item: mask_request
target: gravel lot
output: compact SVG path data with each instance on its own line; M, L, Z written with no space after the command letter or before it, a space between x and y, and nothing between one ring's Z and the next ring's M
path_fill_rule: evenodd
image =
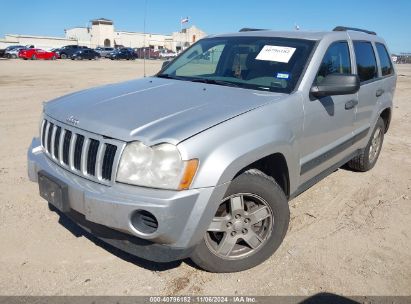
M0 60L0 295L179 295L183 294L210 295L309 295L321 292L329 292L345 295L411 295L411 70L411 66L398 66L398 82L393 120L378 163L369 173L357 173L340 169L291 202L291 224L284 242L276 254L263 264L251 270L234 274L212 274L201 271L184 262L160 265L136 259L86 237L68 223L64 222L71 230L60 224L58 215L49 211L46 202L39 197L37 185L28 181L26 170L26 151L33 136L37 136L42 103L67 93L98 85L142 77L143 65L141 61L129 62L116 62L101 60L96 62ZM148 75L160 69L161 62L148 61L147 66Z

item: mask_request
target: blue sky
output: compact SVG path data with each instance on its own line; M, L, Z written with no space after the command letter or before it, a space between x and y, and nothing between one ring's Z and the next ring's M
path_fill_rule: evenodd
M282 30L293 30L295 22L304 30L329 30L338 25L343 25L366 28L373 30L386 39L392 52L411 52L411 0L386 1L358 0L354 1L314 0L309 1L285 0L279 1L271 0L209 0L205 1L161 0L147 0L147 32L168 33L180 30L179 21L181 17L190 16L190 24L194 24L208 33L218 33L236 31L243 27L267 28ZM112 19L117 30L136 31L143 31L144 0L126 0L112 1L79 0L61 1L41 0L37 1L1 1L0 39L7 33L58 36L64 36L64 29L76 26L86 26L90 19L101 17Z

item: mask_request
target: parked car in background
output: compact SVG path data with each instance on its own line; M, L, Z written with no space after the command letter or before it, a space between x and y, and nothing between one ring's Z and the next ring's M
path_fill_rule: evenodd
M0 49L0 58L3 58L5 54L5 49Z
M168 59L175 58L177 55L177 53L167 49L163 49L159 51L159 57L164 59Z
M101 57L108 57L109 54L115 50L114 48L110 47L98 47L94 50L99 53Z
M121 59L130 60L134 60L138 57L137 56L133 49L127 48L121 48L123 49L118 49L110 53L110 54L106 57L112 60L117 60Z
M64 59L71 58L72 55L76 52L83 49L88 48L84 46L74 45L68 45L66 46L65 46L56 50L56 52L59 58Z
M35 48L31 48L33 49L21 49L18 54L18 57L23 59L25 60L29 59L34 60L40 59L53 60L57 59L57 54L54 52L46 51L41 49Z
M159 59L160 57L160 52L153 49L149 47L142 47L144 48L139 48L135 49L135 53L137 54L138 58L153 59Z
M93 59L97 60L97 59L101 58L100 54L94 50L90 49L82 49L72 54L71 59L74 60L80 60L87 59L91 60Z
M26 47L22 45L16 45L12 46L8 46L5 50L4 55L6 58L13 59L18 58L18 54L21 49L25 49Z

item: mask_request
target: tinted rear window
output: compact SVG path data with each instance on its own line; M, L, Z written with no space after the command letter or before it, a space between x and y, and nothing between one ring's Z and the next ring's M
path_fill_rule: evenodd
M389 55L385 47L382 43L376 43L376 46L381 65L382 75L383 76L385 76L393 74L393 66Z
M357 67L357 71L361 82L363 82L374 79L374 78L378 78L378 72L376 60L373 48L371 42L359 41L354 41L354 49L356 57Z

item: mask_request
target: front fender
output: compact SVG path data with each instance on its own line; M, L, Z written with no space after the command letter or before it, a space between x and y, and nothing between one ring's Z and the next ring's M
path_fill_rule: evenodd
M230 182L239 171L256 161L266 156L276 153L282 153L288 165L291 192L295 190L299 177L299 168L298 139L301 135L303 122L303 109L299 95L291 95L286 98L268 104L262 107L243 114L207 130L183 142L178 145L184 159L199 158L200 165L191 188L199 188L217 186Z

